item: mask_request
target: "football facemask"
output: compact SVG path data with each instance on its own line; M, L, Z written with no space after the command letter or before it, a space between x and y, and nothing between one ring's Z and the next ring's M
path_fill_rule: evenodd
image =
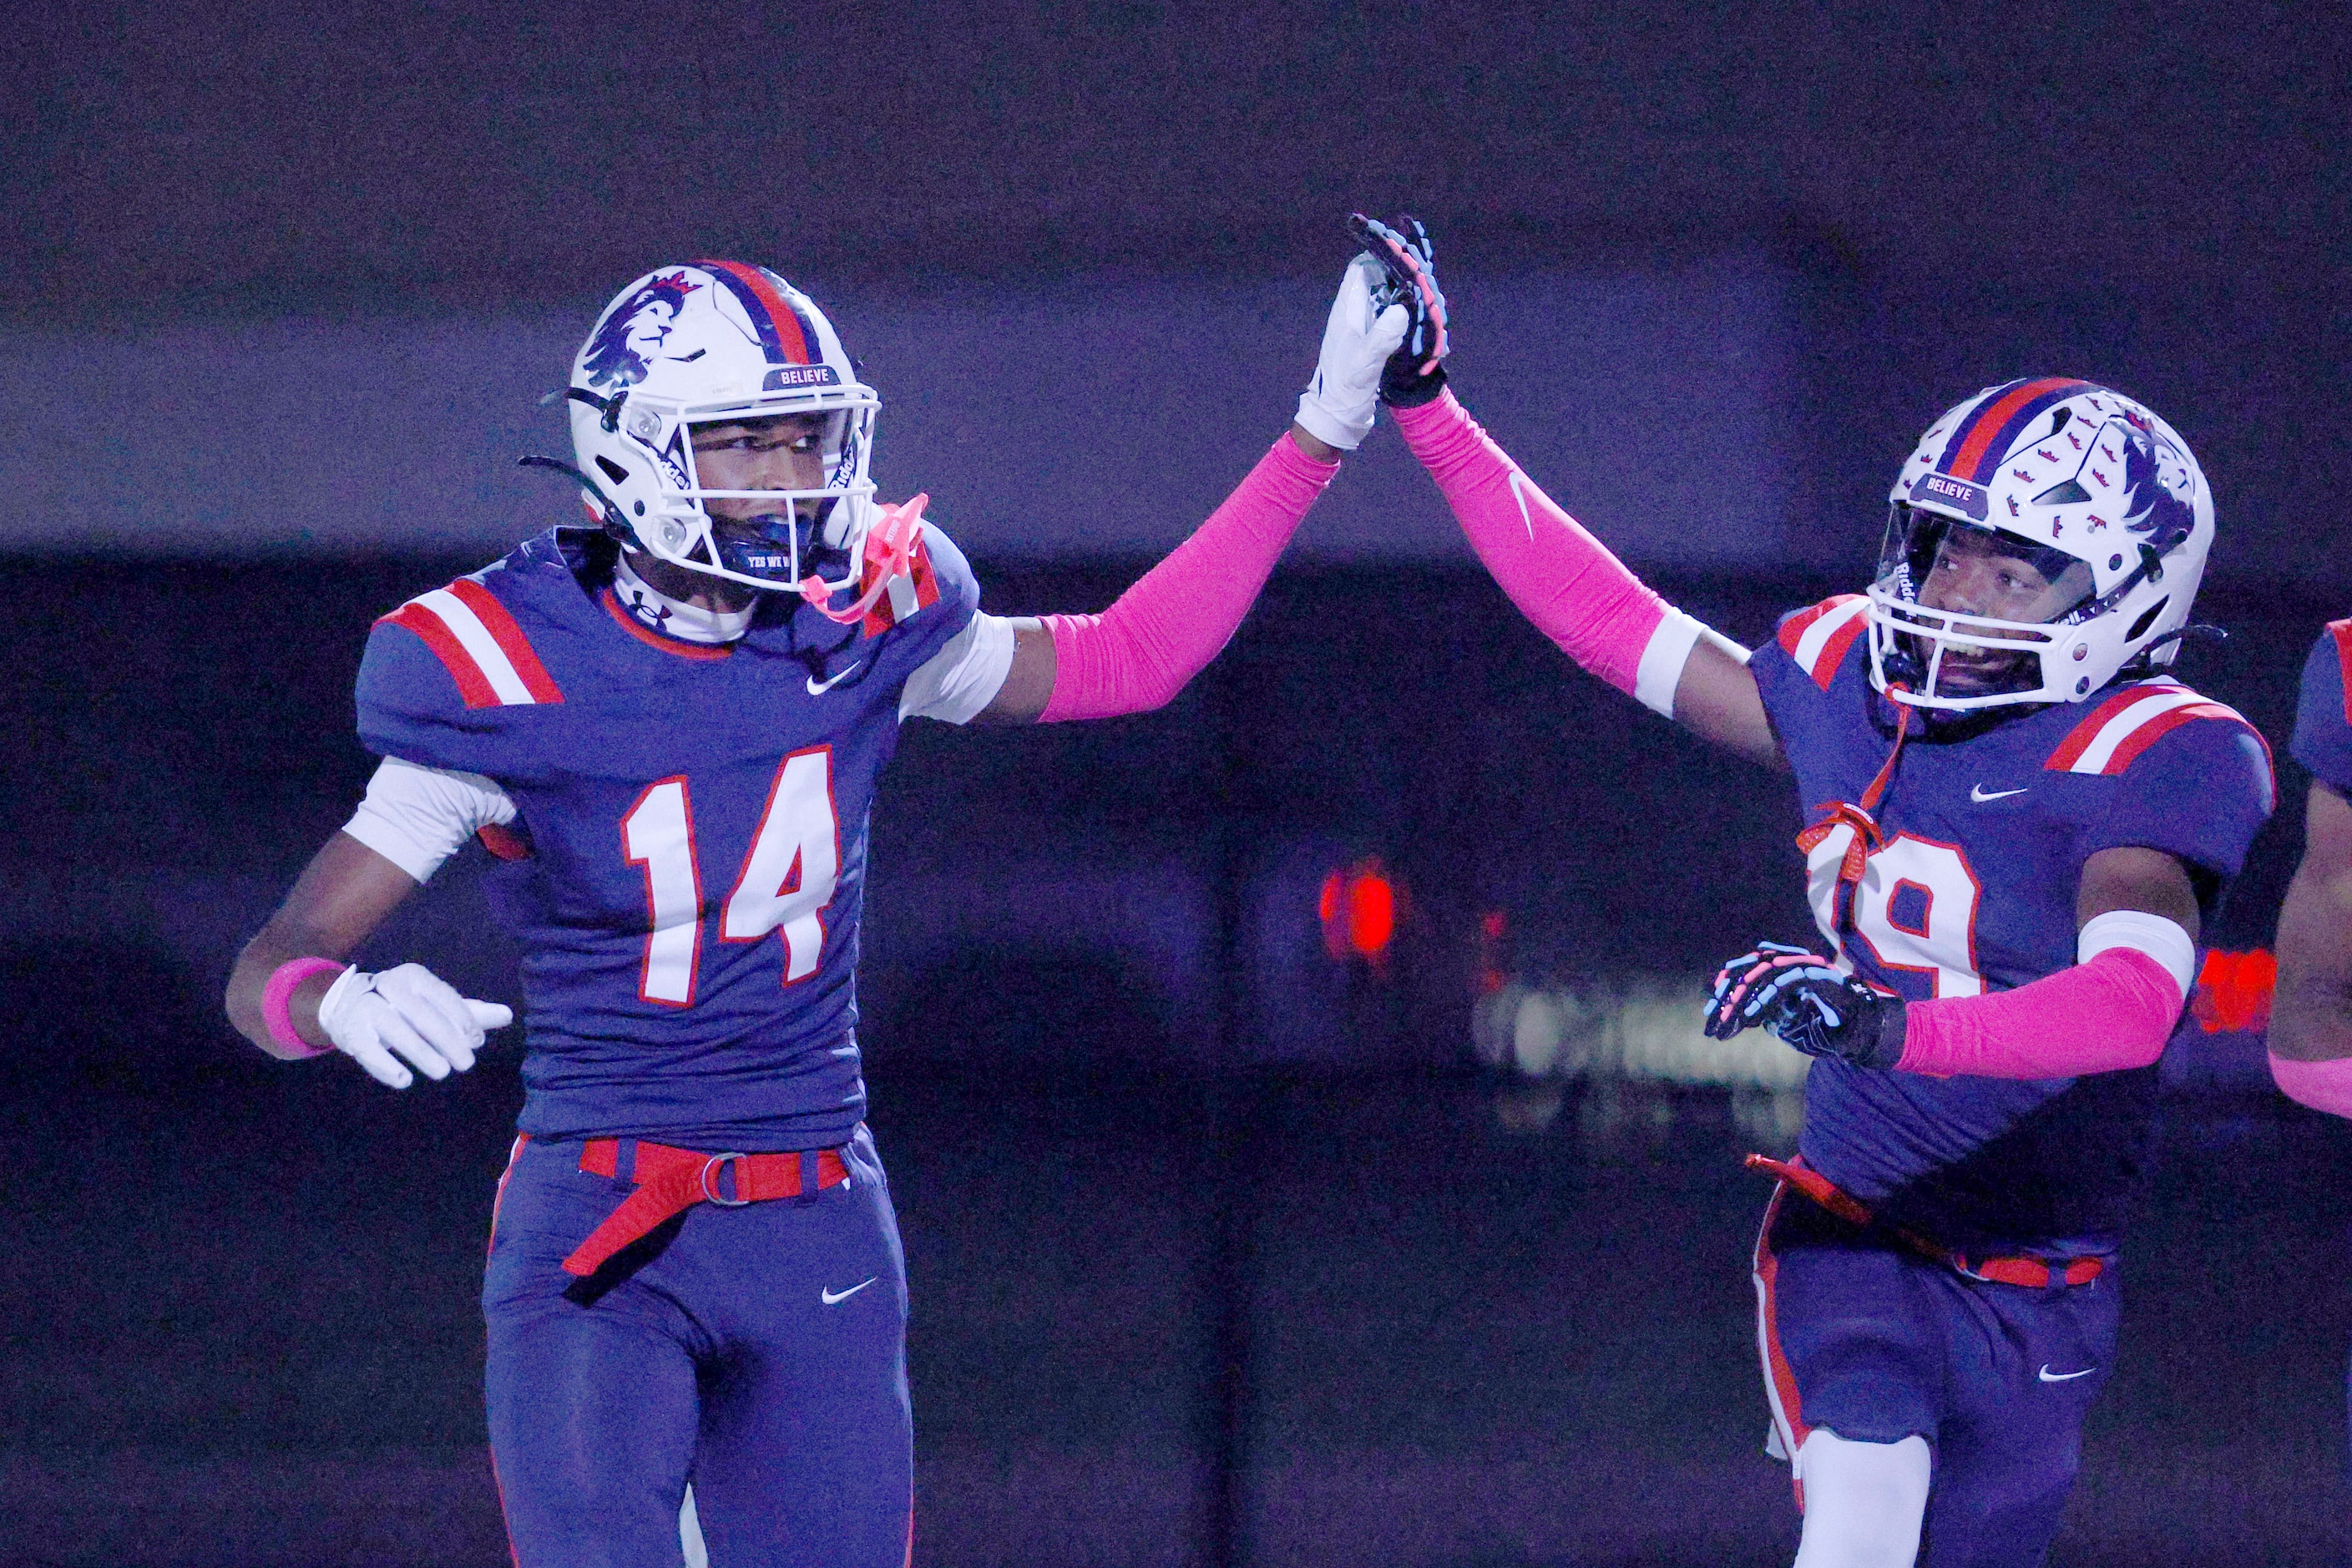
M2137 403L2088 383L2045 377L1990 388L1949 411L1925 437L1892 488L1889 521L1876 576L1868 592L1872 685L1895 701L1940 711L2084 700L2132 667L2147 672L2172 660L2192 605L2213 532L2211 500L2192 454L2167 425Z
M685 457L693 487L682 493L695 500L709 524L706 549L728 575L797 589L808 575L841 572L848 559L833 527L845 496L824 484L743 489L725 488L729 482L750 479L824 479L837 472L845 416L836 413L813 419L807 415L698 421L690 428ZM801 461L774 462L772 456L779 447L813 450ZM713 450L713 437L728 443Z
M698 573L768 590L855 589L865 538L877 515L867 468L880 399L859 380L829 321L809 298L764 268L716 260L659 269L630 284L608 307L577 355L567 394L578 468L590 512L625 546ZM798 488L744 489L712 485L694 450L694 432L726 424L753 426L789 415L822 416L818 482Z
M2042 664L2066 622L2093 596L2092 574L2086 563L2011 534L1900 505L1890 517L1877 575L1871 591L1874 608L1884 599L1895 652L1883 660L1888 688L1927 708L1989 705L2042 690L2048 683Z

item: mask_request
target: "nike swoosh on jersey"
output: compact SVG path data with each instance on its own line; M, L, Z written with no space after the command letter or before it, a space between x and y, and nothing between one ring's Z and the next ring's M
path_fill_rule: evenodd
M854 1295L874 1283L878 1277L869 1277L866 1280L843 1290L836 1292L828 1289L821 1289L821 1300L825 1306L834 1305Z
M2032 786L2024 786L2014 789L1988 792L1979 784L1972 786L1969 798L1975 803L1982 804L2025 793Z
M1519 508L1528 538L1532 543L1534 538L1531 516L1524 493L1525 479L1522 472L1514 467L1508 476L1508 484L1512 494Z
M2094 1367L2063 1373L2053 1373L2044 1363L2037 1373L2040 1382L2052 1383L2068 1381L2085 1376L2097 1370Z
M813 675L807 681L807 690L811 696L822 696L862 666L861 659L820 683Z

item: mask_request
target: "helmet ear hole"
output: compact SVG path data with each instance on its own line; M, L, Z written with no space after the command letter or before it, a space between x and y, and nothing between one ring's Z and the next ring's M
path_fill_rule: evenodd
M2135 619L2127 630L2125 639L2126 644L2137 642L2146 632L2169 603L2168 596L2148 608Z
M600 454L595 457L594 460L599 468L616 485L625 484L629 477L628 469L608 458Z

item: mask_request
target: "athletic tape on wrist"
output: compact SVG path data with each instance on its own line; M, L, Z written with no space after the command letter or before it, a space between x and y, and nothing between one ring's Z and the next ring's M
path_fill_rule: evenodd
M2179 924L2165 917L2145 911L2126 909L2105 911L2084 923L2078 935L2077 963L2088 963L2099 953L2116 948L2131 948L2155 960L2174 978L2184 1002L2192 990L2197 967L2194 942Z
M278 965L266 981L262 1001L262 1010L267 1032L271 1041L296 1056L308 1057L324 1054L334 1047L312 1045L295 1031L290 1015L290 1002L294 990L314 973L345 972L349 965L318 957L298 957Z

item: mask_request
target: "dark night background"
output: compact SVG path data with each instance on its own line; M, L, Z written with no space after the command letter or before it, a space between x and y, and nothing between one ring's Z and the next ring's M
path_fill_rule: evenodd
M61 5L11 11L1 61L0 589L14 612L0 773L13 807L0 987L0 1562L124 1564L501 1562L479 1416L479 1245L519 1090L509 1054L456 1084L391 1096L334 1062L278 1067L231 1036L216 1005L229 960L364 784L348 690L367 620L562 514L570 500L507 465L561 431L537 405L604 300L652 264L715 252L773 264L824 303L885 396L877 471L887 495L929 489L1001 613L1097 609L1199 520L1289 417L1357 206L1426 216L1457 314L1456 386L1537 478L1696 614L1753 643L1780 610L1862 583L1894 466L1941 407L2016 374L2084 374L2145 398L2199 451L2221 517L2202 614L2236 634L2186 673L2284 742L2302 650L2352 598L2347 555L2347 6L1191 6ZM1631 1122L1475 1064L1469 1026L1478 966L1565 987L1696 975L1760 932L1802 932L1791 800L1573 673L1477 574L1430 488L1382 429L1340 479L1225 657L1162 714L1022 733L912 728L877 810L862 1036L911 1270L923 1563L1776 1563L1794 1549L1784 1470L1764 1459L1746 1251L1763 1195L1724 1090L1645 1089ZM2179 1042L2142 1224L2126 1265L2126 1343L2053 1562L2336 1563L2347 1561L2347 1131L2269 1093L2249 1036ZM513 984L461 859L376 944L499 996ZM1325 958L1313 904L1325 872L1378 855L1407 899L1395 952L1381 971ZM2260 946L2300 844L2301 772L2283 766L2283 805L2212 940Z

